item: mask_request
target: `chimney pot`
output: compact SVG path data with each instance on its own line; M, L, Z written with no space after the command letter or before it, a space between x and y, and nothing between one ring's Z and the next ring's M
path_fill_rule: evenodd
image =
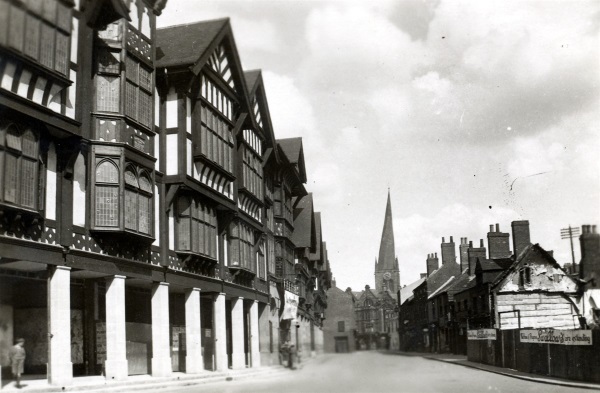
M592 225L591 228L591 233L595 234L597 233L596 230L597 232L597 227L596 225Z
M490 227L489 232L494 232L494 225L492 224L490 224Z
M435 254L435 258L437 258L438 257L436 252Z
M484 246L484 240L482 239L480 239L480 248L483 248Z
M450 236L450 243L453 243L453 236Z
M496 223L496 230L494 231L499 232L500 232L499 225L499 223Z
M446 238L442 237L442 243L445 243L445 239Z
M469 248L473 248L473 242L471 241L469 241Z

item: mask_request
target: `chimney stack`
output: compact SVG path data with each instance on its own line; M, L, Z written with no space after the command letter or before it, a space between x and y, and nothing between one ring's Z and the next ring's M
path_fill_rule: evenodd
M529 221L525 220L515 221L511 222L513 237L513 249L514 255L516 260L523 251L531 244L530 240Z
M468 265L468 256L467 251L469 247L467 236L463 238L461 238L461 244L459 245L460 263L461 275L463 271Z
M498 222L495 226L495 232L494 230L494 226L490 224L490 231L487 235L489 252L489 259L510 258L511 254L509 243L509 233L500 233L499 226Z
M483 239L480 239L480 248L474 248L472 241L469 244L469 249L467 250L468 256L468 274L471 276L475 274L475 270L476 264L478 258L486 258L486 249L483 245Z
M444 237L442 237L441 249L442 265L449 262L456 263L456 254L455 243L453 242L453 238L454 237L450 236L450 240L447 244Z
M584 280L595 279L584 287L600 287L600 234L597 234L596 225L582 225L582 233L580 237L581 253L581 260L579 268L580 277Z
M432 254L428 254L427 263L426 261L427 267L427 276L430 276L432 272L438 269L439 265L439 261L437 255L437 253L433 254L432 252Z

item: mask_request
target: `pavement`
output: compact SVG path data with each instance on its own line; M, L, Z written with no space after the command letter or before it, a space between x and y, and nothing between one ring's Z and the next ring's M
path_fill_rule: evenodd
M86 392L91 393L95 392L150 391L195 391L194 386L212 384L216 389L220 382L250 379L254 381L268 379L275 380L280 379L284 381L293 376L295 372L280 366L266 366L254 369L229 370L225 372L207 372L195 375L175 372L171 377L165 377L161 378L148 375L129 376L126 381L108 381L102 376L75 377L71 386L50 386L44 376L26 376L22 382L23 388L18 390L12 381L3 380L2 392ZM386 355L409 357L414 357L462 366L527 381L571 388L600 390L600 384L580 382L526 373L515 370L468 361L466 356L450 354L420 353L409 352L387 351L377 356ZM309 365L320 357L303 359L302 367ZM315 367L322 368L320 361L316 361ZM276 385L281 387L280 382Z
M559 386L587 389L600 390L600 384L582 382L522 372L517 370L489 365L476 362L470 361L464 355L429 353L390 351L396 355L403 356L416 356L431 360L455 364L510 377L534 382Z
M106 380L104 376L92 376L74 377L72 385L68 386L55 386L48 383L45 375L24 375L21 382L22 388L17 388L14 382L3 378L0 392L26 392L30 393L45 392L114 392L152 390L157 390L169 388L184 388L216 382L238 380L288 373L288 369L278 365L276 366L266 366L255 369L251 368L221 372L214 372L208 371L197 374L188 374L176 372L170 377L153 377L149 375L136 375L130 376L124 381L118 381Z

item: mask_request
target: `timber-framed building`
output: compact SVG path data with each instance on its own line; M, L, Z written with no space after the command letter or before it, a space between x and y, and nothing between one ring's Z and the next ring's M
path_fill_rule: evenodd
M104 374L108 379L123 380L134 374L169 376L174 372L194 373L278 364L281 331L317 353L322 347L321 325L331 273L315 224L294 234L293 199L307 196L303 154L289 156L285 140L280 144L274 137L261 71L243 71L228 18L158 29L155 22L167 2L147 0L110 0L88 1L51 0L19 2L0 0L0 318L8 328L0 332L2 345L9 347L17 336L28 340L26 374L45 374L52 385L67 386L78 376ZM301 319L310 333L290 335L291 320L281 320L286 290L295 295L308 290ZM295 260L300 251L292 239L298 236L312 239L302 262ZM295 264L306 263L308 276L300 280ZM318 306L313 306L312 290L319 291ZM7 359L0 356L0 364L7 367Z

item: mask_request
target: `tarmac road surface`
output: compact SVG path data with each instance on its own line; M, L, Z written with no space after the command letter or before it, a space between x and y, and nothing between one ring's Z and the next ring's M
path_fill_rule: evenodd
M222 381L183 388L159 390L163 392L194 392L229 393L271 392L284 393L312 393L323 392L327 393L411 392L417 393L436 392L456 392L465 393L504 392L508 393L527 392L554 393L591 392L595 390L566 387L517 379L481 370L474 369L455 364L430 360L416 356L402 356L372 351L366 351L347 354L325 354L311 360L301 368L287 372L248 378L242 380Z

